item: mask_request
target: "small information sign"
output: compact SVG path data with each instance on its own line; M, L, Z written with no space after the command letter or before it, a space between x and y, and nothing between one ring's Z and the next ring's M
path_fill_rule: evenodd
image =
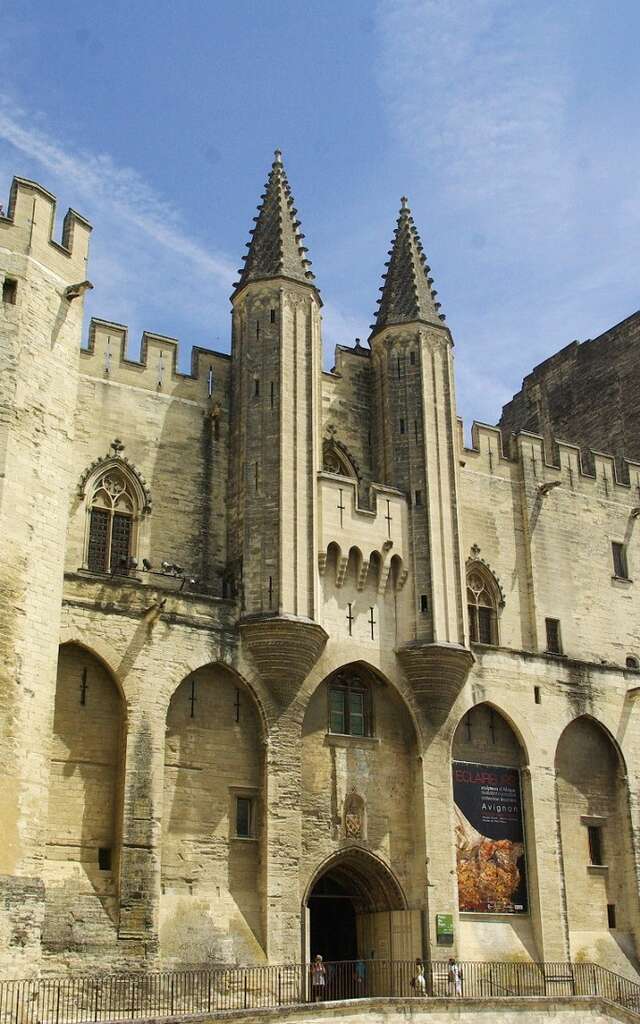
M454 937L453 918L453 914L436 914L436 929L437 943L440 945L452 945Z

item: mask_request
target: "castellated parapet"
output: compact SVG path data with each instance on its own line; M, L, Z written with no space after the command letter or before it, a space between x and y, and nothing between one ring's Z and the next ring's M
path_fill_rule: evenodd
M583 421L536 433L474 424L468 449L456 413L452 344L408 202L401 204L369 344L338 345L332 371L321 369L321 295L312 271L280 153L273 161L234 295L231 353L193 349L190 373L181 373L174 339L144 333L139 359L131 357L125 326L95 318L83 339L82 302L88 284L88 224L70 210L60 243L51 239L55 200L41 186L16 178L6 218L0 218L0 389L0 705L4 725L0 753L0 964L5 975L47 971L298 962L319 951L327 960L363 957L549 960L590 959L635 978L640 925L639 719L640 465L620 452L584 454ZM497 809L491 821L476 807L464 779L509 780L510 790L482 794ZM590 425L607 419L608 391ZM639 358L625 341L624 366Z

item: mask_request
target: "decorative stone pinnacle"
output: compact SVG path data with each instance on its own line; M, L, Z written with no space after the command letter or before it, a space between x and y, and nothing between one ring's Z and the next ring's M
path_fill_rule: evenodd
M422 244L409 209L407 196L402 196L400 212L397 222L382 285L373 334L387 326L416 322L438 322L445 319L439 312L439 304L436 300L436 292L432 289L433 280L427 276L430 269L426 261Z
M284 166L281 151L276 148L274 158L264 190L247 247L249 252L243 258L245 266L239 271L240 279L235 289L235 294L251 281L266 280L283 277L307 284L313 281L314 276L310 270L310 262L306 257L307 249L302 243L304 236L299 230L301 224L296 219L296 209Z

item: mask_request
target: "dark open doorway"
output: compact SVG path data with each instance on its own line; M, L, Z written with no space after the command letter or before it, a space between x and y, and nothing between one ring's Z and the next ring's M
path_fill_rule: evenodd
M310 921L310 952L312 957L319 953L325 961L334 961L355 960L358 956L356 925L356 912L353 900L355 894L343 876L339 880L329 871L317 881L310 894L308 901Z

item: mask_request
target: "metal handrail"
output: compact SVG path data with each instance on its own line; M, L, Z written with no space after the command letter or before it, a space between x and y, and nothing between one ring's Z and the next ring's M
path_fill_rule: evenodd
M640 985L594 963L469 961L458 962L461 974L458 987L450 977L447 960L419 965L417 961L364 960L324 962L320 971L311 964L290 964L254 967L218 967L122 974L101 973L0 981L0 1024L95 1024L116 1021L211 1014L221 1011L275 1008L312 1002L382 997L455 999L459 997L477 999L512 999L527 996L597 996L623 1007L640 1017Z

